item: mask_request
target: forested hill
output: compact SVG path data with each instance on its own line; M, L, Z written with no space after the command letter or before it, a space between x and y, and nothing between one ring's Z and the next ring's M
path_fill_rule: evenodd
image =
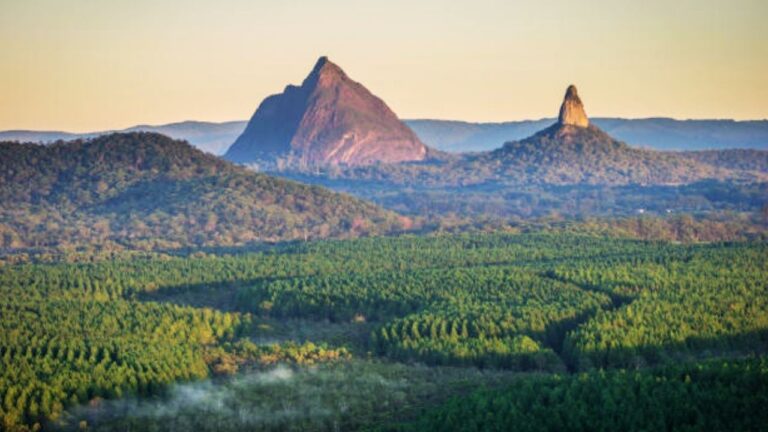
M745 154L737 153L717 157L728 151L703 152L704 156L686 153L664 152L634 148L613 138L594 125L583 127L556 124L524 140L506 143L501 149L482 155L470 163L485 166L490 164L498 166L497 175L523 183L573 184L579 183L596 184L682 184L705 179L738 180L756 181L765 179L768 165L759 162L768 152L744 151L758 157L745 164Z
M262 240L270 241L325 237L348 237L399 229L402 221L397 215L348 196L252 172L195 149L187 143L153 133L118 133L90 139L56 143L46 146L32 144L0 143L0 248L81 246L178 247L192 245L230 245Z

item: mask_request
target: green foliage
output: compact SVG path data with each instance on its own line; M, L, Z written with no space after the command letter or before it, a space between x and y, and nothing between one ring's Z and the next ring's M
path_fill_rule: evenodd
M401 317L385 325L373 334L372 348L381 353L387 353L396 358L417 358L435 364L457 364L506 367L523 369L556 367L559 363L553 352L544 349L530 337L543 341L562 330L562 323L591 312L609 303L608 297L580 290L573 286L510 267L480 267L449 269L440 267L432 269L330 275L276 280L242 290L239 295L241 305L257 312L267 301L272 315L288 317L312 317L322 319L350 321L357 317L375 321Z
M79 294L69 296L66 291L49 293L52 297L42 301L26 294L27 289L3 286L0 307L0 393L4 402L0 408L0 416L6 428L58 418L65 406L86 402L95 397L118 397L129 394L148 395L159 393L167 384L180 380L198 379L209 375L204 355L207 346L234 336L241 324L239 316L208 310L198 310L166 304L156 304L119 300L99 300L104 294L97 291L86 298Z
M647 217L643 216L633 217L602 219L591 218L585 221L563 224L562 230L573 232L591 233L648 240L662 240L684 242L712 242L758 240L768 240L768 219L756 214L722 214L715 213L700 217L693 217L689 214L675 215L668 217Z
M768 249L762 244L724 244L691 246L572 236L469 235L449 237L364 240L351 243L315 244L311 247L331 262L355 263L346 271L332 270L339 264L325 266L328 270L313 275L263 279L239 289L236 303L247 310L276 317L307 318L344 322L362 318L377 325L369 345L374 352L405 360L418 359L427 363L505 367L517 369L556 369L562 366L555 354L560 354L568 367L639 366L685 356L713 355L725 352L752 352L766 345L766 272Z
M232 374L244 363L270 364L277 362L312 364L349 358L348 351L310 343L263 346L256 346L238 337L251 331L251 316L161 303L138 301L140 297L164 287L171 290L203 283L223 283L231 279L281 273L269 270L276 261L260 256L251 256L243 259L171 258L148 260L107 261L94 264L41 264L0 267L0 419L4 429L14 429L58 419L66 407L99 398L113 398L130 395L149 396L164 392L168 384L179 381L204 378L212 374ZM307 271L298 263L294 271Z
M641 366L763 353L768 345L768 301L768 245L760 243L675 244L562 233L556 234L471 234L307 242L280 245L242 253L223 248L176 255L140 255L91 263L20 264L0 266L0 412L6 428L29 426L62 416L66 408L98 398L163 395L170 383L215 375L230 376L253 364L270 365L283 362L306 365L347 360L351 354L435 365L476 366L488 369L552 371ZM258 314L268 323L297 319L305 326L344 326L342 341L301 336L297 342L283 343L254 322L251 314ZM602 384L621 392L622 378ZM206 304L227 308L227 313L210 308ZM629 373L615 377L646 379ZM354 336L360 339L342 349Z
M702 248L687 259L650 262L609 266L598 264L587 265L576 268L558 268L554 273L559 277L622 297L633 300L614 311L597 314L569 335L565 343L567 350L582 368L596 366L633 366L662 361L667 355L682 354L694 354L710 351L722 353L749 347L759 349L768 343L768 248L762 245L749 248L719 246Z
M94 139L57 143L46 146L30 144L0 143L0 246L17 248L34 247L129 247L142 249L171 248L193 245L238 245L252 242L337 236L348 237L399 230L402 222L397 216L364 202L317 187L306 186L249 171L192 148L189 144L152 133L108 134Z
M764 430L768 417L765 405L768 401L768 360L764 358L725 362L720 361L654 370L630 371L594 372L568 376L551 376L527 379L501 390L478 391L467 397L454 398L438 408L429 411L414 423L391 429L421 431L563 431L637 431L660 430L755 431Z
M432 364L454 364L512 368L520 370L533 369L554 369L561 367L556 355L545 344L554 346L570 324L584 315L590 314L611 303L607 296L584 291L574 286L538 276L531 272L501 267L469 269L455 272L447 271L448 281L438 285L444 290L438 300L425 305L421 311L387 323L375 333L373 342L379 352L403 359L416 358Z

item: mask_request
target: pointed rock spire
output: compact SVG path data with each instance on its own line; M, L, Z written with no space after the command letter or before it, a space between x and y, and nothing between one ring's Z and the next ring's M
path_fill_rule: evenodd
M582 102L579 97L576 87L574 85L570 85L567 90L562 104L560 110L558 122L559 125L570 125L585 128L589 126L589 121L585 112Z

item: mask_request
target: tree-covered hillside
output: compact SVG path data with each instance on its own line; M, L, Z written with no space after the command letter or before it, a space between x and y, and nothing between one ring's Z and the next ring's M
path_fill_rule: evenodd
M402 222L396 215L364 202L317 187L307 186L248 171L192 148L189 144L152 133L109 134L95 139L56 143L46 146L32 144L0 143L0 248L101 246L158 247L170 248L193 245L233 245L262 240L268 241L325 237L347 237L398 230Z
M635 148L612 138L594 125L584 128L567 125L555 125L521 141L507 143L500 149L481 156L471 162L471 167L492 165L494 174L509 181L524 183L568 184L673 184L688 183L706 179L757 180L768 166L750 167L755 173L732 171L707 163L698 163L678 153L653 151Z

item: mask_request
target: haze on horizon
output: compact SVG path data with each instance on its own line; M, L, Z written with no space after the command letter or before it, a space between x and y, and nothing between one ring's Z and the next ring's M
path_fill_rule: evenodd
M602 0L518 2L496 0L448 1L269 1L136 0L129 2L82 0L1 0L0 5L0 129L22 129L84 131L120 128L142 123L159 124L190 119L216 121L247 119L264 97L281 91L287 83L299 84L320 55L326 55L387 102L401 118L433 118L475 121L497 121L552 117L568 83L577 84L591 116L768 119L768 25L768 2L757 0L606 1Z

